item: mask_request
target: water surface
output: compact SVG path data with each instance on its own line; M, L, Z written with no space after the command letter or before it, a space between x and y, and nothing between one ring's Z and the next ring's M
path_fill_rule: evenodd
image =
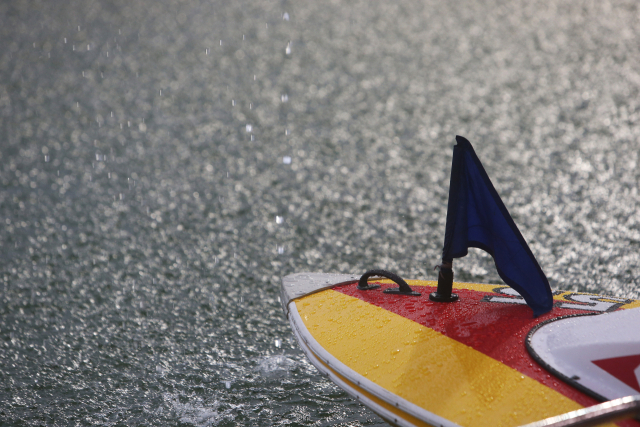
M17 1L0 3L0 412L0 423L7 425L214 425L383 426L384 422L318 374L297 346L277 301L281 276L304 271L358 273L377 266L410 278L434 278L443 239L452 147L456 133L469 138L554 288L639 298L640 233L638 152L640 129L640 15L635 1L354 1L75 1L71 2ZM458 280L501 283L490 258L477 250L455 265Z

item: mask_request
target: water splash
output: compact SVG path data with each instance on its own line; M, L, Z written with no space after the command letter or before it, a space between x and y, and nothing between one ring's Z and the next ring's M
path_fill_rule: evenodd
M165 404L173 411L181 422L200 427L216 426L225 421L233 421L243 409L244 405L223 404L217 399L210 403L204 403L201 398L189 399L189 402L183 403L184 397L166 393L164 397Z

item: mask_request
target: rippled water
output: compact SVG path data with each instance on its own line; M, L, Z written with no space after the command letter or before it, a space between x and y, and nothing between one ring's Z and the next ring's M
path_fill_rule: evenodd
M17 1L0 3L0 423L4 425L368 425L385 424L318 374L297 347L277 301L281 276L300 271L357 272L380 266L410 278L433 278L442 245L451 154L456 133L469 138L554 287L639 298L640 233L638 152L640 131L640 16L636 1L354 1L170 1L57 2ZM500 282L491 259L478 251L456 264L458 280Z

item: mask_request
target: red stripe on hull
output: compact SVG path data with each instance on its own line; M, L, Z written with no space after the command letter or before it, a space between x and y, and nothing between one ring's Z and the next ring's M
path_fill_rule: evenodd
M489 292L482 292L463 289L454 290L460 297L459 301L452 303L435 303L429 300L429 293L436 291L435 287L411 286L423 295L417 297L411 297L385 294L381 291L398 285L379 282L381 289L362 291L357 290L356 283L333 288L337 291L364 301L389 311L439 332L446 336L462 343L532 378L584 406L591 406L599 402L552 375L531 358L524 344L527 335L534 326L549 319L575 314L586 314L590 311L554 307L552 311L534 319L532 311L527 305L487 302L481 300L486 296L505 296ZM639 427L640 423L632 420L626 420L616 423L620 426Z

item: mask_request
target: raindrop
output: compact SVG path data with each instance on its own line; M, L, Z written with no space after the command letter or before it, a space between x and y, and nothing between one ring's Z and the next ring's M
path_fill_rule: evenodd
M282 94L281 97L281 102L286 103L288 102L289 98L288 99L288 94Z
M49 155L45 155L44 157L44 161L47 162L51 161L50 160L50 156Z
M87 49L89 52L90 48L90 46L88 43L87 45Z
M254 141L255 139L253 134L251 134L251 141Z
M252 132L252 126L251 124L247 124L246 127L246 132L248 133Z
M243 33L242 39L243 37L243 42L245 40L245 36Z
M225 381L225 385L226 389L230 389L231 387L231 382L229 381Z
M282 246L278 246L277 249L278 254L280 255L284 254L284 247Z
M289 156L284 156L282 160L283 164L289 165L290 163L291 165L292 160L293 159Z
M275 345L277 348L281 348L281 341L280 339L276 339L275 341Z
M162 91L160 88L159 95L162 96Z
M283 20L288 21L290 20L290 17L288 13L286 12L284 12L283 16Z
M222 40L220 40L220 46L222 46Z
M235 100L232 99L232 106L235 106Z
M278 224L282 224L284 222L284 218L281 216L276 216L276 223Z
M66 45L67 41L67 38L64 38L64 42Z
M288 43L285 49L285 53L287 56L291 55L291 42L288 42Z
M254 75L253 78L254 82L256 79L256 75Z
M249 107L251 111L252 108L252 103L249 103Z
M75 51L75 45L72 45L72 50Z
M209 54L209 50L207 47L205 50L205 54L208 55Z
M289 130L287 129L285 129L285 135L289 135Z

